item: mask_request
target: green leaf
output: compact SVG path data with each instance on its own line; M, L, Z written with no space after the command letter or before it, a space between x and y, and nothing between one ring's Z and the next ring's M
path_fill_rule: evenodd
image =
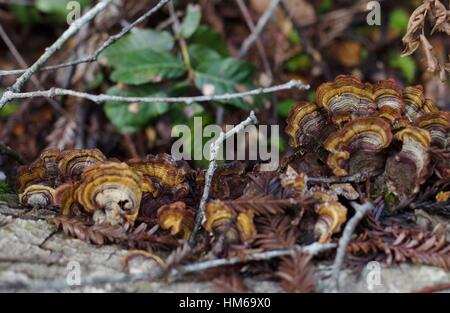
M318 8L318 12L321 13L325 13L331 10L333 5L333 0L322 0L319 5Z
M105 113L112 123L122 133L132 133L137 131L148 124L152 119L157 117L166 112L169 107L167 103L131 103L112 101L107 101L104 106ZM128 87L120 87L116 86L109 89L107 93L110 95L143 97L150 96L166 96L166 92L158 91L152 86Z
M409 56L402 57L394 52L389 54L389 66L393 68L396 68L402 71L404 77L407 82L408 83L412 83L414 80L416 69L416 65L413 58Z
M287 117L291 109L296 102L296 101L292 99L287 99L289 100L284 100L278 103L277 107L277 111L279 115L283 117Z
M150 50L142 53L135 53L130 57L122 61L119 66L116 67L111 76L111 80L133 85L139 85L150 82L160 82L164 79L168 79L177 78L185 74L186 70L185 65L182 61L173 56L168 52L163 53Z
M167 31L159 32L148 29L143 30L139 29L135 29L134 31L109 47L100 55L100 60L101 62L110 66L119 66L127 62L131 58L138 54L145 53L149 51L162 52L168 52L173 48L174 44L173 37Z
M9 102L1 109L0 110L0 117L6 117L11 115L18 111L19 107L19 104L15 102ZM0 98L2 97L4 90L2 89L0 89Z
M36 0L35 4L36 8L43 12L48 13L54 13L58 14L63 15L65 16L69 11L67 8L67 4L74 0ZM77 0L81 7L83 7L90 4L92 2L89 0Z
M288 71L292 72L296 72L308 69L311 65L311 57L306 53L302 53L293 57L286 62L285 67Z
M35 7L22 5L15 5L15 4L10 6L11 11L13 12L17 20L22 24L27 25L31 25L33 24L42 22L42 17L38 10Z
M188 47L191 63L194 69L196 69L200 64L204 62L208 62L212 61L219 60L222 58L220 54L216 51L205 46L198 44L193 44Z
M93 90L98 88L102 84L104 80L104 76L102 72L101 73L100 71L95 73L93 78L86 83L86 89L89 90Z
M192 44L196 43L204 46L216 51L223 57L228 57L229 53L225 42L220 34L216 32L210 27L204 25L200 25L197 30L190 39L190 43Z
M217 60L201 63L198 67L195 73L195 85L204 95L214 94L218 95L228 93L242 92L247 87L251 84L251 80L253 72L253 66L247 62L233 58L228 58L217 61ZM255 98L250 97L221 101L219 102L229 103L247 110L251 109L255 104Z
M405 10L401 9L394 9L394 10L390 12L389 19L389 28L394 31L397 32L402 35L406 33L409 19L409 15Z
M199 5L188 4L187 8L186 15L181 25L180 36L184 38L188 38L192 36L192 35L197 29L200 24L201 16L201 9Z

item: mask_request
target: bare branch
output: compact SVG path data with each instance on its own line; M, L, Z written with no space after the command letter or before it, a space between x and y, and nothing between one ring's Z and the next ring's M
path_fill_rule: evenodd
M17 152L5 144L1 142L0 143L0 155L4 155L12 159L13 159L22 165L25 164L25 160L23 158L20 153Z
M272 0L271 2L257 23L257 24L250 36L246 38L241 47L239 53L239 58L242 58L247 53L249 49L257 39L259 35L263 29L274 13L281 0Z
M290 249L274 250L256 253L243 257L235 257L203 261L195 263L174 267L168 272L163 268L157 268L153 271L133 274L123 273L116 273L104 276L93 276L83 277L81 284L77 287L119 283L127 283L139 281L152 281L160 279L167 275L169 280L173 281L179 279L186 274L198 272L217 267L231 265L253 261L269 260L274 258L291 255L297 252L307 253L311 255L316 255L322 252L334 249L337 245L329 243L327 244L314 243L307 246ZM35 290L62 290L71 288L65 279L48 281L31 281L27 279L20 280L1 285L0 289L25 289L30 291Z
M201 227L202 222L203 222L205 206L209 196L209 192L213 176L217 166L216 160L221 144L228 138L235 135L249 125L256 124L258 123L258 121L252 110L248 118L239 124L234 127L226 133L222 132L219 136L210 147L210 161L207 172L205 178L205 184L203 193L197 213L194 228L192 233L189 239L189 243L192 245L195 244L195 239L197 234Z
M229 100L237 98L242 98L248 96L252 96L296 88L300 90L305 90L309 89L309 85L305 85L300 81L296 80L292 80L286 83L266 88L259 88L245 92L235 93L230 93L219 95L196 96L192 97L135 97L117 96L101 94L97 95L66 89L54 88L47 90L19 93L8 90L4 92L2 99L4 103L16 99L22 99L38 97L44 97L51 98L57 96L72 96L87 99L97 103L101 103L107 101L118 101L134 103L135 102L154 103L167 102L176 103L183 102L189 104L195 102L201 102L217 100Z
M81 17L73 22L65 32L48 48L45 51L36 62L23 73L9 89L10 92L19 92L23 86L31 77L35 73L64 45L66 41L80 30L82 26L94 19L96 15L107 7L113 0L103 0ZM0 100L0 111L3 107L10 99L8 99L7 92L5 92Z
M118 33L109 37L93 54L79 58L79 59L64 63L53 65L48 66L40 68L41 71L54 70L69 67L85 63L91 63L97 61L100 54L107 48L130 32L135 26L139 25L165 5L169 0L161 0L158 4L152 8L143 15L130 24L128 24ZM27 70L12 70L8 71L0 71L0 76L17 75L23 74Z
M17 49L13 42L8 35L1 24L0 25L0 36L18 63L20 67L24 68L28 68L28 66L24 59ZM50 103L56 111L57 111L62 114L64 114L65 113L60 104L56 101L52 99L50 99ZM40 82L36 77L31 77L31 80L35 87L39 89L43 89L44 88Z
M271 70L266 51L265 50L264 45L258 35L256 39L256 43L266 74L269 75L271 82L273 78L273 74ZM249 28L252 33L256 31L255 26L252 20L248 9L246 5L243 0L235 0L243 16L248 28Z
M339 287L339 278L340 272L344 259L347 247L352 238L352 237L357 226L364 216L370 211L374 209L373 203L367 202L362 205L358 204L355 202L351 202L352 207L356 210L355 214L348 222L339 241L339 244L333 266L332 279L333 286L332 287L334 291L338 291Z

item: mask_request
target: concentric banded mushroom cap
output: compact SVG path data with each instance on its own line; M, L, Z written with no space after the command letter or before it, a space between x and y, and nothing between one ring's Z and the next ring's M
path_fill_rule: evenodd
M241 242L245 242L253 239L256 234L256 228L253 219L254 215L253 210L248 209L243 212L237 213L223 202L219 200L208 201L205 210L205 219L204 226L207 231L212 234L219 234L224 235L228 243Z
M37 159L27 166L21 166L17 169L18 181L18 189L20 194L29 186L36 184L46 185L50 186L54 186L58 171L56 163L56 159L60 152L59 150L55 149L45 149L40 155Z
M414 122L422 113L422 109L426 101L423 91L422 86L408 86L404 88L403 93L403 98L405 105L406 110L405 115L410 122Z
M246 242L251 240L256 237L257 232L256 227L254 223L254 213L252 209L249 209L244 212L242 212L238 214L236 222L242 242Z
M388 186L391 191L403 198L404 196L416 193L423 182L428 172L429 155L428 151L432 139L430 134L427 130L416 127L408 127L395 134L395 139L402 142L402 147L400 151L387 159L386 166L386 174Z
M381 110L388 108L395 110L400 114L404 113L405 107L402 97L402 91L399 85L395 81L389 80L380 80L374 85L373 92L376 104L378 109Z
M365 151L368 153L373 153L378 152L389 146L392 139L392 135L389 124L381 118L377 117L368 117L356 119L348 123L340 130L331 134L325 141L323 145L326 150L330 152L327 163L333 171L335 175L340 176L348 175L348 171L343 168L343 163L350 158L352 153L359 151Z
M289 145L294 148L301 147L309 147L317 144L318 140L317 139L323 136L324 130L327 123L327 115L315 103L304 102L296 105L292 108L287 119L287 127L284 129L289 137Z
M142 195L142 185L144 182L142 176L138 173L132 170L126 163L110 162L96 165L89 168L82 173L80 185L76 188L75 197L76 201L83 207L86 212L93 213L99 210L104 212L103 220L113 225L123 223L124 219L131 224L133 224L138 214ZM100 217L102 215L96 214ZM104 222L100 220L97 222Z
M133 159L127 162L131 168L139 173L164 187L171 189L174 193L183 194L187 194L189 186L186 182L186 177L187 171L185 167L178 165L172 157L166 154L160 154L156 156L147 156L147 159L142 160Z
M46 208L54 204L55 204L55 189L48 186L35 184L36 185L31 185L24 190L19 196L20 203L25 206L40 209Z
M325 83L320 85L316 92L316 103L327 110L335 123L340 124L351 120L355 117L359 117L370 116L376 111L377 107L371 85L363 83L354 77L350 76L338 76L334 82Z
M429 131L432 139L431 145L436 146L442 149L445 149L449 143L450 123L450 113L442 111L432 113L427 113L423 115L417 119L415 125L421 128Z
M158 209L157 213L157 217L159 226L163 229L170 230L172 235L176 235L180 234L184 240L189 239L191 233L194 227L194 222L195 216L193 210L189 209L184 202L179 201L174 203L162 206Z
M100 150L96 149L72 149L61 152L57 159L58 163L58 168L61 175L65 178L73 178L78 179L81 174L84 170L89 168L97 164L105 162L106 158Z
M72 212L72 208L75 203L75 192L77 185L75 185L71 182L67 182L57 187L55 193L55 203L59 206L60 210L63 215L70 215Z
M320 239L318 239L321 243L329 241L332 235L333 234L339 232L343 223L345 223L347 219L347 208L338 202L336 201L331 201L322 203L316 206L316 211L319 216L314 229L315 235Z

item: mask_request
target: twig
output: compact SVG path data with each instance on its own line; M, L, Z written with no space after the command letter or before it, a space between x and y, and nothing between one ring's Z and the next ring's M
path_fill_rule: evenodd
M27 69L25 71L7 91L5 92L0 100L0 111L6 103L10 100L7 96L8 92L19 92L25 83L30 79L32 75L42 67L58 50L62 48L66 41L80 30L82 26L94 19L97 14L106 8L113 0L104 0L95 5L94 7L81 17L73 22L65 32L48 48L45 51L34 64Z
M293 18L292 14L289 10L285 3L281 0L280 6L284 13L288 17L297 33L299 37L301 44L304 48L306 52L310 54L315 62L321 67L324 75L327 80L333 80L330 69L328 65L324 60L321 54L318 50L314 48L309 38L308 38L303 34L303 30L299 23Z
M273 250L251 254L243 257L237 256L229 258L216 259L199 262L178 267L172 268L170 275L171 277L175 277L180 274L184 274L189 273L203 271L211 268L223 266L234 265L240 263L244 263L252 261L261 261L289 255L295 255L296 252L306 253L313 256L325 251L335 248L337 244L329 243L314 243L304 247L298 247L291 249L287 249Z
M254 30L250 35L250 36L245 39L240 49L239 54L239 58L242 58L247 53L249 49L256 40L263 29L274 13L277 7L281 0L272 0L266 10L258 21L256 26Z
M269 260L275 258L283 256L292 255L298 251L312 255L316 255L322 252L334 249L337 245L330 243L324 244L318 243L314 243L307 246L292 249L274 250L256 253L243 257L231 257L231 258L202 261L196 263L178 266L171 269L168 274L164 268L158 268L154 271L134 274L122 273L117 273L104 276L93 276L83 277L81 284L73 287L91 286L118 283L129 283L139 281L152 281L163 278L166 274L169 280L176 280L189 273L193 273L217 267L255 261ZM0 285L0 290L15 289L38 290L62 290L71 288L65 279L61 280L44 281L32 281L26 280L10 282Z
M344 259L347 247L352 238L352 237L357 226L363 217L370 211L374 208L373 203L367 202L362 205L358 204L355 202L351 202L352 207L354 208L356 212L352 218L348 222L339 241L339 244L336 255L333 265L332 280L333 285L332 287L334 291L338 291L339 287L339 280L340 272Z
M376 171L369 173L357 173L353 175L348 176L328 177L307 177L307 183L329 183L327 184L336 183L340 183L355 182L357 183L365 181L369 178L375 176L376 176L382 173L382 169L381 171Z
M93 54L79 58L79 59L65 63L53 65L48 66L40 68L40 70L55 70L67 67L73 66L84 63L91 63L96 61L101 53L107 48L115 42L127 34L136 26L140 24L166 4L170 0L161 0L158 4L144 14L132 23L124 26L122 30L118 33L109 37ZM10 75L17 75L21 74L25 72L25 70L13 70L9 71L0 71L0 77Z
M0 155L4 155L9 157L9 158L13 159L19 163L19 164L23 165L26 163L21 154L17 152L5 144L1 142L0 143Z
M309 85L305 85L300 81L296 80L292 80L286 83L266 88L261 88L239 93L230 93L219 95L210 95L190 97L135 97L117 96L101 94L97 95L66 89L56 88L52 88L48 90L19 93L8 90L4 92L2 99L5 103L15 99L21 99L37 97L44 97L51 98L57 96L73 96L90 100L97 103L101 103L106 101L137 102L154 103L167 102L178 103L183 102L189 104L196 102L201 102L217 100L228 100L250 96L270 93L295 88L302 90L309 89Z
M270 78L271 82L273 78L273 75L264 46L258 35L256 39L256 44L262 61L263 63L264 69L267 74ZM248 28L249 28L252 33L256 32L255 26L252 20L249 12L248 9L243 0L236 0L236 2L243 16Z
M216 159L221 145L223 141L230 137L235 135L249 125L256 124L258 123L258 121L252 110L248 118L225 133L221 132L219 136L210 147L210 162L205 177L205 184L203 193L197 213L194 228L192 233L189 239L189 242L192 246L195 242L195 239L197 234L201 227L202 222L203 222L205 206L209 196L209 192L212 180L212 178L217 167Z
M10 51L13 56L16 60L20 67L24 68L28 68L28 65L19 52L13 42L8 35L1 24L0 25L0 36ZM57 101L50 99L50 103L56 111L60 113L61 114L65 114L65 112ZM31 77L31 80L35 87L39 89L43 89L44 88L40 82L36 77Z
M187 69L188 69L188 80L192 80L193 76L193 71L191 63L187 44L185 40L182 36L180 36L181 29L181 25L178 17L175 11L175 6L174 8L173 0L171 0L168 5L170 15L173 20L172 27L175 36L179 43L182 54L183 59Z

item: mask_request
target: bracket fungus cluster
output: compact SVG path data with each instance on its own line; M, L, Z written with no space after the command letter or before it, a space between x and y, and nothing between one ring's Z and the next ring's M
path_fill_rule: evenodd
M439 110L432 101L425 98L421 85L402 88L395 82L388 80L379 81L375 84L363 83L351 76L338 76L334 81L320 85L316 92L316 103L305 102L294 106L288 117L286 131L289 137L289 144L305 156L315 152L319 159L327 165L324 171L336 176L365 175L381 172L378 182L383 182L387 187L386 191L403 200L417 193L421 185L434 172L440 177L449 176L448 159L437 158L432 160L431 155L433 151L448 152L450 148L450 114Z
M18 188L22 205L37 208L55 206L60 209L61 214L68 216L82 214L88 214L96 224L107 223L114 225L127 223L133 224L138 216L143 195L149 193L153 198L164 192L166 187L177 192L187 193L189 186L184 182L186 170L177 166L173 160L167 155L150 156L141 161L131 160L127 163L114 160L109 160L97 149L74 149L62 151L52 149L44 151L31 165L18 168Z
M322 243L331 241L341 232L348 217L354 214L353 202L372 201L378 210L410 203L420 197L421 187L428 187L439 182L440 186L450 186L440 181L450 178L450 113L439 111L430 100L425 98L421 87L416 86L401 88L395 81L385 80L370 84L349 76L338 76L335 81L323 84L316 90L316 103L306 102L294 106L288 116L286 131L295 153L284 157L278 170L265 173L258 164L252 168L244 162L226 162L219 165L213 176L203 216L204 237L199 241L212 247L211 252L222 255L230 255L246 249L290 248L296 244L307 244L317 241ZM196 215L205 185L206 170L191 169L187 163L176 161L166 154L124 161L109 159L97 149L57 151L45 150L32 164L18 169L18 186L21 204L29 207L58 209L63 219L58 223L68 223L66 219L74 218L79 220L65 227L75 236L82 230L73 230L81 218L98 231L106 225L122 227L136 238L145 238L153 243L179 242L190 238L195 227ZM430 196L439 203L448 203L448 187L443 187ZM95 237L94 231L80 238ZM169 237L154 239L155 234Z

